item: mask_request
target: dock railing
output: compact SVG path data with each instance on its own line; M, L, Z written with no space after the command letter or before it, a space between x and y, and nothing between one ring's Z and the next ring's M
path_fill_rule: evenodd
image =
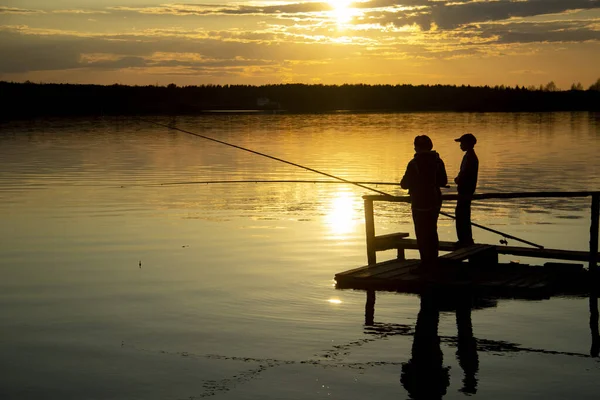
M471 200L502 199L542 198L568 198L591 197L591 216L589 252L554 249L545 249L509 246L497 246L498 253L541 258L582 261L588 262L590 272L597 272L599 227L600 209L600 191L587 191L585 192L529 192L507 193L488 193L474 194ZM397 249L397 259L405 259L405 249L417 249L415 239L407 239L410 234L402 232L376 236L374 213L374 202L387 202L410 203L410 196L403 196L363 195L364 205L367 254L368 265L376 264L376 252L386 250ZM458 194L446 194L441 196L443 201L455 201L459 198ZM440 250L453 251L453 245L448 242L440 242Z

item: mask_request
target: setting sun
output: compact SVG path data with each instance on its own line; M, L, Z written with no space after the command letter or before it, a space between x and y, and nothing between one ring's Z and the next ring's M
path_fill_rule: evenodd
M350 21L353 15L354 10L348 6L353 2L350 0L328 0L329 3L333 8L332 14L336 19L338 23L346 23Z

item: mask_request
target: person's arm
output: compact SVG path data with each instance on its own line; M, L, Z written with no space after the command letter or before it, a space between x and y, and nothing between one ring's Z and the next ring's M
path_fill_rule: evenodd
M445 167L445 165L442 159L440 157L436 172L436 180L438 184L438 186L443 187L445 187L448 183L447 173Z
M404 189L409 189L413 187L415 182L416 174L412 161L408 163L405 173L400 183L401 187Z
M465 154L463 157L458 175L457 176L454 180L455 184L459 186L465 183L465 177L467 173L468 163L468 156Z
M470 185L474 185L476 181L478 173L478 162L477 158L472 155L467 154L465 158L465 163L464 167L459 174L459 178L460 184Z

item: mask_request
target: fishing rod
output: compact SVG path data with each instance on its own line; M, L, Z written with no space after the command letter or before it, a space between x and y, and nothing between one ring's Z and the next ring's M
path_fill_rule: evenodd
M350 181L346 179L321 171L273 156L247 148L223 141L207 136L169 125L142 118L138 116L137 118L141 121L195 136L204 139L231 147L258 155L277 161L303 169L349 184L351 184L387 197L394 197L394 196L374 188L366 186L362 183ZM499 231L471 222L470 224L481 229L530 245L542 249L545 247ZM454 215L440 211L440 214L453 219L457 219Z
M478 224L471 221L471 225L490 232L495 233L504 237L504 238L511 239L518 241L522 243L527 244L540 249L544 249L544 246L539 245L535 243L519 238L491 228L484 226ZM440 211L440 214L456 219L456 217L450 214ZM506 241L502 242L506 244Z

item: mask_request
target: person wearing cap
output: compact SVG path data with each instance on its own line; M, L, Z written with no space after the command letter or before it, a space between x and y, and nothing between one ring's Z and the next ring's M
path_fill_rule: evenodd
M477 140L475 136L469 132L454 140L460 143L460 147L465 153L462 160L459 173L454 181L457 185L457 189L459 197L457 201L455 213L456 221L456 229L458 241L456 246L460 248L474 244L471 225L471 200L476 188L478 176L479 161L474 149Z
M433 144L430 138L424 134L415 138L414 142L415 156L408 164L404 175L401 181L401 188L408 189L411 200L411 206L416 238L421 260L421 266L428 267L435 265L437 261L439 246L439 241L437 229L437 223L442 203L440 187L447 186L447 175L444 163L437 152L432 150Z

